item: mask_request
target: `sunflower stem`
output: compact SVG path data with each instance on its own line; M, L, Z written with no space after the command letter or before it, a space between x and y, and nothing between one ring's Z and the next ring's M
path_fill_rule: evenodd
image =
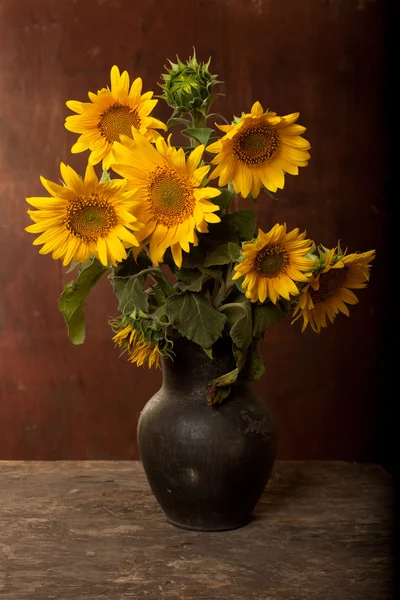
M213 307L217 308L221 303L223 299L225 292L225 285L224 283L220 283L216 278L214 281L214 285L210 300ZM223 292L221 295L221 291Z
M237 303L233 302L235 303L228 303L221 306L217 309L218 311L222 312L226 309L237 307L241 309L244 309L244 307L243 303Z
M207 118L202 112L196 109L194 109L191 114L192 116L192 128L195 129L201 129L205 127ZM196 147L200 145L200 141L193 138L190 139L191 145L192 147Z
M227 187L228 191L232 193L232 195L229 201L225 210L226 214L228 214L232 212L231 208L232 206L232 202L237 199L237 196L234 190L232 182L229 182Z

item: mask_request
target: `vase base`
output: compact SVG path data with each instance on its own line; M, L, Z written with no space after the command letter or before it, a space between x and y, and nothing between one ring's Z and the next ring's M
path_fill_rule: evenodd
M208 526L192 525L178 522L171 519L167 517L167 521L174 526L180 529L211 533L214 532L221 532L235 530L243 527L249 524L251 520L251 516L240 523L228 525L227 524L218 526L219 525L212 526L206 527Z

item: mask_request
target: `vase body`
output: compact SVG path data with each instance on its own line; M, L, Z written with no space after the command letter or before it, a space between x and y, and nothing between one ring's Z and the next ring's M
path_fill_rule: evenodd
M148 402L141 413L138 424L138 442L142 463L153 493L171 523L182 528L206 531L216 531L234 529L247 524L270 476L276 455L276 430L265 403L246 385L233 386L230 395L222 404L211 406L206 403L207 386L210 381L235 368L229 343L222 340L213 346L213 360L209 359L199 346L186 340L178 340L174 345L175 358L163 360L163 386Z

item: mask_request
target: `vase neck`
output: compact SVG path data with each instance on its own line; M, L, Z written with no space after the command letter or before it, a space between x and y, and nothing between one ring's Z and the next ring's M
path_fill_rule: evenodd
M199 345L182 338L174 341L174 345L173 350L175 354L174 359L162 359L163 379L163 388L171 392L188 393L203 396L207 393L207 387L210 381L234 369L235 363L232 351L232 344L230 339L222 338L215 343L213 347L213 357L211 360Z

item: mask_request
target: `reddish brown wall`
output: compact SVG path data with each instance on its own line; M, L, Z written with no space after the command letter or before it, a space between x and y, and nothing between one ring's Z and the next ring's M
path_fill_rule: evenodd
M256 99L281 114L300 110L312 148L312 161L299 177L288 177L286 187L275 202L265 197L260 203L260 226L267 228L277 221L307 229L309 235L329 246L339 239L352 250L379 249L370 288L360 293L361 303L352 309L352 318L338 317L336 325L319 336L283 322L269 332L264 348L269 370L258 388L264 394L280 429L280 458L376 459L381 449L374 432L379 422L380 303L383 299L385 249L383 245L384 202L383 125L383 34L384 2L367 0L192 0L4 0L0 8L0 232L0 459L137 458L136 422L143 405L160 384L161 374L130 367L113 349L106 320L117 308L107 280L101 282L87 304L87 342L81 348L70 345L56 301L68 277L60 264L39 255L31 245L33 237L22 230L28 223L24 196L43 194L38 174L58 180L61 159L82 170L87 156L68 154L76 136L63 129L67 98L84 100L88 90L95 91L107 84L112 64L143 78L145 89L154 89L167 57L187 57L194 45L200 58L213 57L212 67L226 83L221 88L226 95L217 108L229 116L248 109ZM167 117L163 106L157 116Z

